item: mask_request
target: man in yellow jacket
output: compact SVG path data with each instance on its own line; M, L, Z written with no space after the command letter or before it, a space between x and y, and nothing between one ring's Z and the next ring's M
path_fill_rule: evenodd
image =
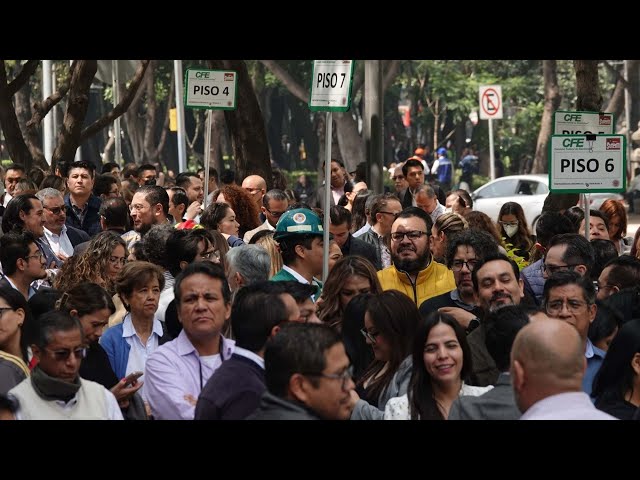
M392 226L391 233L391 253L393 265L377 272L383 290L395 289L404 293L416 302L417 307L430 298L448 292L456 288L453 272L444 265L433 260L429 246L429 237L432 226L432 221L429 215L418 207L408 207L398 214Z

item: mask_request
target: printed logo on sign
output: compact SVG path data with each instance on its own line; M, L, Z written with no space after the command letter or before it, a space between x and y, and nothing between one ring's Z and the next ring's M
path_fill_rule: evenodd
M599 118L599 125L611 125L611 118L610 116L600 115Z
M298 224L301 224L305 222L306 221L306 217L305 214L301 213L298 213L293 216L293 221Z
M606 150L620 150L621 148L621 139L617 138L609 138L607 139L606 140Z
M350 60L343 60L342 63L345 64L349 64L350 62Z
M619 181L620 180L614 179L612 183L613 187L618 187L620 183Z
M225 73L224 76L224 81L233 81L234 79L234 73Z

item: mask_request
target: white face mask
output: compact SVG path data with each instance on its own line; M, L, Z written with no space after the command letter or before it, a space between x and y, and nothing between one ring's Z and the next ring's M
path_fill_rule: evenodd
M513 237L517 232L518 230L518 226L517 224L515 225L503 225L503 228L506 234L509 238Z

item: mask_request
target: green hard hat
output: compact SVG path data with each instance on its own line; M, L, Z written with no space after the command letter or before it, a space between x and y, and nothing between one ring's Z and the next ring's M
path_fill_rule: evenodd
M277 240L293 235L300 235L304 234L311 235L324 235L322 223L320 219L316 213L308 209L302 208L287 211L281 216L276 226L274 237Z

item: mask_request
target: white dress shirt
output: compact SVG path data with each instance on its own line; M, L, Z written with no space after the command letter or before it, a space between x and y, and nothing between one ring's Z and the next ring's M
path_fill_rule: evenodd
M52 232L45 227L44 228L45 236L52 250L57 256L61 253L67 257L72 256L74 252L74 248L67 234L67 229L66 225L63 225L61 230L60 235L58 235Z

